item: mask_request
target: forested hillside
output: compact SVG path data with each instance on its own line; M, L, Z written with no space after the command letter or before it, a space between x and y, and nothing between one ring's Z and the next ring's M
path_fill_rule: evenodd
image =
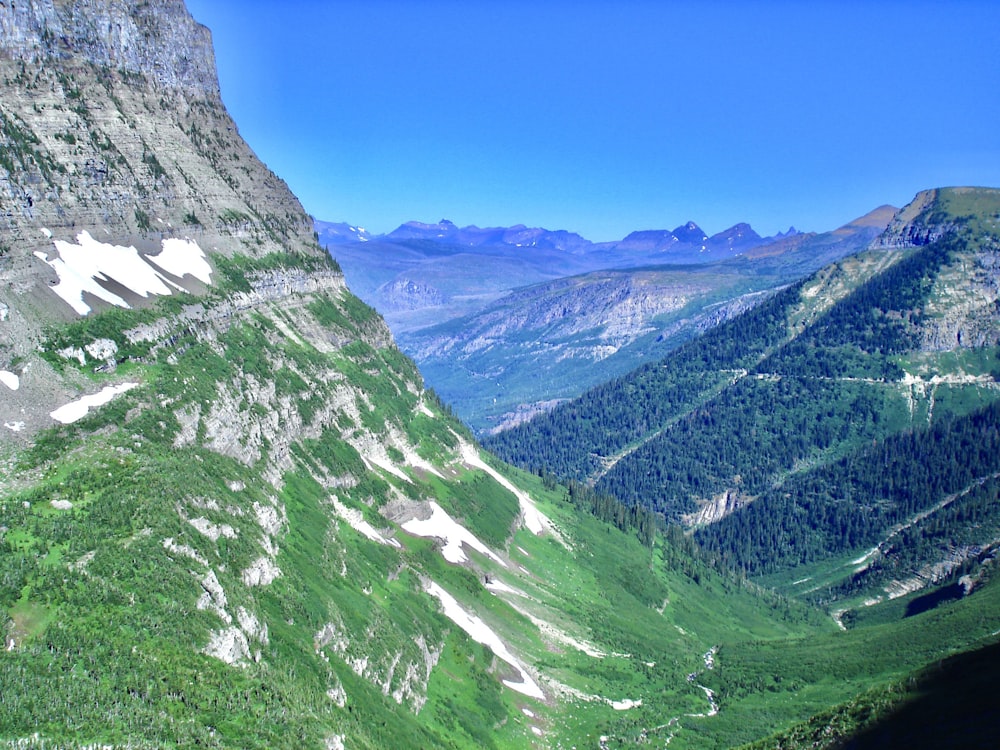
M995 517L996 406L974 403L975 389L946 396L929 368L976 377L986 352L891 354L910 386L906 431L842 446L834 442L814 474L795 464L782 481L812 497L809 479L865 493L866 518L844 515L851 545L880 538L865 522L905 524L880 540L869 574L876 579L911 534L923 533L929 546L945 542L936 520L954 516L976 566L934 601L912 595L866 611L832 612L817 603L836 594L831 575L808 596L786 596L804 561L842 549L842 533L801 541L803 528L783 524L787 544L821 551L771 559L775 589L748 578L743 541L689 537L643 503L623 504L606 490L520 471L484 452L396 346L383 318L351 292L340 269L318 245L299 200L254 155L223 108L208 34L177 0L124 4L113 0L0 2L0 524L0 746L14 750L173 748L620 748L652 743L673 748L729 748L780 733L811 738L817 721L848 735L866 724L844 706L900 707L910 675L952 654L995 645L999 589L986 546L970 550ZM696 415L704 428L732 385L792 380L758 367L825 311L804 302L843 280L874 276L886 259L914 253L889 250L778 294L762 316L742 318L709 349L690 347L661 415L632 430L632 444ZM968 254L957 250L935 267L923 317L910 316L928 340L945 340L954 320L936 317L937 281ZM645 370L646 398L656 403L662 366ZM690 486L716 486L721 458ZM927 462L920 475L902 461L916 452ZM866 464L837 461L852 451L862 451ZM974 296L965 296L969 319L980 319ZM770 447L772 466L785 467L785 455ZM837 377L858 387L874 378Z
M899 524L958 493L964 502L974 502L972 488L1000 471L1000 453L993 443L1000 390L998 280L998 190L954 190L919 196L922 209L910 223L924 227L928 244L900 246L888 242L831 266L685 346L663 360L600 387L530 423L490 439L488 445L510 461L594 484L596 489L660 512L667 521L704 526L695 536L707 550L755 575L873 546ZM995 542L993 527L980 529L971 543L989 546ZM943 554L940 543L921 557L922 564Z

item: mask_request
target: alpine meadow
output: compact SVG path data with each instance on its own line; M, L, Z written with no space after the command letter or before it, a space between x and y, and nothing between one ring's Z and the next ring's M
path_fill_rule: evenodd
M666 748L992 747L1000 730L1000 574L1000 188L928 186L901 209L883 205L838 230L761 236L744 223L710 237L693 223L598 244L568 231L416 224L383 236L313 217L245 142L223 103L211 35L179 0L28 0L0 4L0 747L12 748Z

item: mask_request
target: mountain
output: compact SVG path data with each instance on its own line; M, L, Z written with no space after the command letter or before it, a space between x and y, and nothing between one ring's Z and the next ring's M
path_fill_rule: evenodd
M788 731L871 695L891 694L930 663L993 644L1000 587L983 574L935 606L912 598L847 617L843 633L823 609L776 594L705 556L677 527L663 528L655 515L587 488L521 472L484 453L396 347L383 320L349 290L292 193L252 155L220 102L208 34L177 0L125 4L110 0L0 4L0 138L0 410L0 745L12 748L375 748L624 747L647 741L681 747L732 747Z
M1000 445L995 445L1000 387L997 255L1000 250L1000 189L951 188L924 192L900 212L870 250L839 261L776 294L747 313L712 330L667 356L486 442L506 459L594 483L594 488L663 513L669 519L700 527L695 536L702 548L772 584L791 581L783 573L805 565L842 567L802 577L813 599L879 600L943 580L967 566L976 567L1000 541L992 509Z
M521 226L482 228L474 226L460 227L445 218L434 224L411 221L386 234L374 236L349 224L314 221L318 238L344 268L349 284L361 298L385 315L394 333L422 328L429 324L475 312L502 294L526 285L599 270L631 268L663 263L702 263L732 257L769 242L771 238L761 238L746 224L740 224L709 238L692 222L673 233L665 231L636 232L619 242L593 243L573 232ZM433 303L420 306L407 294L412 285L433 287L440 294Z
M862 248L893 218L884 208L833 232L805 234L791 231L777 239L761 238L746 224L739 224L710 238L692 221L672 231L634 232L621 242L593 244L572 233L540 229L459 227L446 219L434 224L408 222L390 233L361 242L341 242L345 226L316 221L317 235L342 267L352 290L384 316L403 350L415 360L436 390L479 435L507 427L652 359L764 298L763 294Z
M477 297L473 312L443 321L438 317L417 317L444 309L448 295L468 301L476 287L461 287L458 275L450 287L437 280L447 271L429 263L409 268L376 290L377 298L369 298L389 319L401 348L415 359L428 382L478 434L506 428L600 383L624 374L645 362L658 359L673 348L765 299L768 293L837 258L862 250L888 223L892 215L881 211L832 232L820 234L796 234L755 248L744 255L711 263L659 265L598 271L537 282L505 294ZM376 249L383 268L394 266L392 248ZM356 267L364 261L339 255L346 268ZM511 275L496 273L489 278L506 281Z
M324 247L356 242L369 242L373 237L366 229L345 223L315 222L318 240Z

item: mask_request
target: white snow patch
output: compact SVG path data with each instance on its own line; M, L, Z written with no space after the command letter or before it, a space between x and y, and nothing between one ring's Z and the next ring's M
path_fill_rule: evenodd
M641 699L633 701L629 699L625 699L617 701L613 701L605 699L612 708L619 711L628 710L642 705L642 701Z
M477 642L489 646L495 655L515 669L520 675L520 681L502 680L504 685L529 697L544 701L545 695L539 686L528 674L496 633L477 616L467 612L461 607L455 598L433 581L430 581L425 590L441 602L445 615Z
M546 680L553 689L559 694L587 702L598 702L607 704L616 710L626 710L637 707L642 706L642 699L636 700L625 699L616 701L596 695L587 693L549 678Z
M15 373L4 370L0 370L0 383L2 383L11 390L15 391L19 389L20 383L20 378Z
M132 246L127 247L100 242L84 231L77 235L77 244L59 240L52 241L60 256L49 261L48 254L38 251L33 254L54 269L60 281L51 289L80 315L87 315L92 309L83 299L84 293L89 293L111 304L125 308L131 307L123 298L103 287L98 281L115 281L142 297L147 297L151 294L170 295L173 289L185 290L162 275ZM160 255L148 259L167 271L179 276L189 273L209 284L211 272L203 253L194 243L186 240L165 239Z
M532 725L530 728L532 732L535 736L539 737L543 736L543 731L539 728L536 726Z
M425 520L413 519L401 525L404 530L416 536L439 538L446 541L441 553L447 561L455 564L467 562L468 558L462 549L462 544L466 545L506 567L506 563L468 530L455 521L434 501L429 502L432 512L431 517Z
M498 579L491 579L484 584L486 589L494 593L508 593L516 595L525 596L522 592L516 590Z
M49 228L42 227L40 230L43 235L47 238L49 239L53 236L51 230L47 229Z
M549 531L565 548L569 549L569 545L556 530L551 521L542 513L538 509L534 502L527 493L517 488L503 476L481 459L477 448L473 445L463 441L460 446L463 461L469 466L483 470L502 486L516 496L520 505L525 527L534 534L539 535Z
M15 432L19 432L23 430L25 426L25 422L21 421L17 421L13 422L5 422L4 427L11 430Z
M148 260L163 270L175 276L180 277L190 275L207 284L211 284L211 276L212 270L206 259L202 250L194 241L187 239L169 238L162 240L162 252L155 256L149 256Z
M50 504L54 508L60 510L70 510L73 506L73 502L63 499L52 500Z
M523 714L529 718L535 718L535 715L530 709L526 708L522 708L521 710Z
M87 396L65 405L50 413L51 418L64 424L73 423L85 417L91 408L106 404L116 396L126 392L138 386L138 383L124 383L114 386L107 386L98 393Z
M363 460L405 481L413 483L412 481L403 471L390 461L387 455L367 454L361 453Z
M360 510L346 507L336 496L331 496L331 501L337 515L344 520L354 529L367 538L380 544L402 548L401 544L398 540L385 537L368 522L364 518Z

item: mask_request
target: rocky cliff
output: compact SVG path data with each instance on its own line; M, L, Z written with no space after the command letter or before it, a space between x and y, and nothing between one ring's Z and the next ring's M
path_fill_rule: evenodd
M1 439L25 439L47 421L48 411L88 384L54 371L39 351L44 326L110 307L144 307L173 292L205 293L219 284L219 259L243 256L254 260L289 253L326 265L325 254L316 245L310 220L285 184L262 164L241 137L221 102L210 33L194 21L181 1L136 4L111 0L35 1L0 4L0 331L0 369L17 378L17 388L0 403L0 421L21 427L0 431ZM270 283L261 275L253 283Z

